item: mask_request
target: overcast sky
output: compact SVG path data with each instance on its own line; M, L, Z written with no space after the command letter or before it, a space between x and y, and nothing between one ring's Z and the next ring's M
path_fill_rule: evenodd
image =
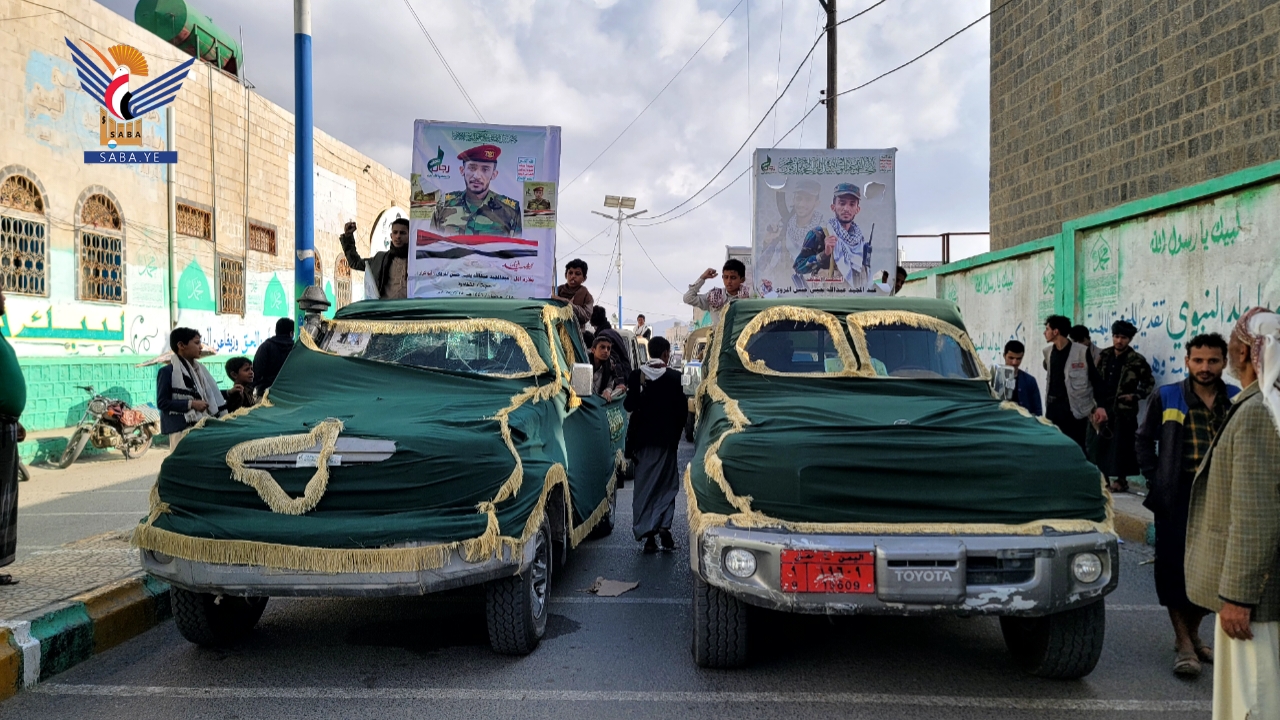
M562 126L561 186L575 178L637 115L710 35L710 41L661 97L608 152L562 193L558 261L579 255L591 265L588 284L597 301L616 308L616 274L604 286L615 242L606 220L592 214L607 193L634 196L652 215L666 211L698 189L725 163L764 114L818 35L818 0L410 0L487 123ZM840 100L840 147L898 149L898 229L900 234L988 229L988 23L984 21L919 62ZM313 1L315 119L318 127L406 176L409 172L414 119L477 121L401 0ZM628 323L639 310L653 321L691 317L679 296L704 268L723 264L725 246L750 244L750 174L700 209L674 222L634 230L653 262L641 252L633 235L624 232L624 301ZM988 11L990 0L890 0L839 28L839 88L854 87L908 60ZM245 74L261 94L289 110L293 107L292 3L197 0L194 4L230 33L244 32ZM769 147L815 103L825 85L825 46L822 42L772 115L705 197L747 167L751 147ZM825 142L825 113L821 107L780 147L822 147ZM873 5L875 0L838 0L840 19ZM132 19L135 0L102 0L109 7ZM937 250L917 247L908 259L926 259Z

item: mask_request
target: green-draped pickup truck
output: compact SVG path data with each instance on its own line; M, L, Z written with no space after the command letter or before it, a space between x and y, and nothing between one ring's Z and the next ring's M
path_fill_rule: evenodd
M133 535L146 572L173 585L172 603L178 629L190 641L204 645L226 645L253 629L270 596L359 596L416 595L483 583L491 644L499 653L524 654L534 650L545 631L554 560L592 535L607 534L612 526L615 472L627 426L621 403L590 396L590 370L577 325L567 307L553 301L441 299L357 302L339 310L331 321L312 316L265 400L255 408L193 428L162 465L148 515Z
M689 504L691 565L694 572L693 651L699 666L732 667L748 662L749 606L799 613L840 614L999 616L1007 646L1020 666L1038 676L1066 678L1086 676L1097 663L1104 640L1104 596L1117 587L1119 563L1110 502L1100 474L1075 444L1051 425L996 397L955 305L941 300L887 297L741 301L732 303L713 338L697 394L696 450L684 482Z

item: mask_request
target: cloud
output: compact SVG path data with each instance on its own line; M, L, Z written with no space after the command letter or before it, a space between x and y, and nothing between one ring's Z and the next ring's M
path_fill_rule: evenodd
M611 0L506 0L480 3L410 0L487 122L563 127L562 178L572 180L640 112L736 4L738 0L662 0L622 3ZM707 182L746 138L815 40L815 2L783 1L750 0L750 42L744 2L681 75L619 142L563 194L559 247L563 255L610 225L592 214L606 193L633 195L652 216L671 208ZM899 147L898 224L900 233L983 230L987 228L988 30L984 22L910 67L839 101L840 145L847 147ZM334 0L314 0L315 117L318 127L407 176L413 120L418 119L477 120L400 0L354 6ZM635 231L674 289L644 256L630 232L624 232L624 307L645 312L651 320L692 316L679 294L706 267L722 265L726 245L750 244L750 185L745 177L698 211L669 223ZM909 59L989 10L988 0L893 0L840 27L839 88L851 88ZM291 111L293 102L293 30L290 4L201 0L200 8L231 34L243 27L247 75L262 95ZM742 172L754 147L767 147L815 104L825 83L825 41L776 108L743 152L693 206ZM575 252L592 264L588 285L605 306L616 307L616 277L603 288L616 235L611 228ZM819 107L781 146L819 147L825 142L825 112ZM105 4L131 19L135 0L106 0ZM841 18L868 7L872 0L841 3Z

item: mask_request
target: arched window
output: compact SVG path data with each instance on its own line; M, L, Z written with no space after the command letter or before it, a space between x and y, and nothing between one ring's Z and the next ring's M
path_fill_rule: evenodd
M79 300L125 303L124 261L124 224L117 205L105 192L92 192L82 201L78 216L79 226L77 247L79 271Z
M39 186L23 169L10 166L0 171L0 226L0 289L8 293L42 296L48 296L48 223L45 213L45 201Z
M337 308L341 308L351 303L352 299L351 284L351 270L347 261L343 256L339 256L335 263L335 299Z

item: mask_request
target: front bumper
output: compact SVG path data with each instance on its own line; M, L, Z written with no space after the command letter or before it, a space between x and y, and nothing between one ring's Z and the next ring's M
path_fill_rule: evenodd
M1098 532L1038 536L1004 535L891 536L802 534L778 530L711 527L690 544L692 569L706 582L750 604L789 612L826 614L937 615L981 615L1044 616L1088 604L1113 591L1118 582L1118 541L1114 535ZM863 594L782 591L783 550L867 553L874 556L874 592ZM733 547L749 551L757 561L755 573L744 579L726 571L723 556ZM1086 584L1075 578L1071 567L1076 554L1091 552L1101 560L1102 572L1096 581Z
M178 587L196 592L252 597L276 596L281 597L366 597L423 595L482 583L522 572L532 561L536 548L534 543L526 543L522 557L513 557L504 549L504 556L476 563L467 562L455 551L442 568L409 572L364 573L321 573L275 569L257 566L208 563L169 557L149 550L140 553L143 570L155 577Z

